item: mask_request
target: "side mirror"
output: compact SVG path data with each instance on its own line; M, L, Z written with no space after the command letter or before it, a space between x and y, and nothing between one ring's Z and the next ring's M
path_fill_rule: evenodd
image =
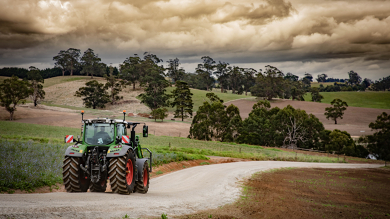
M143 128L143 137L148 137L148 126L144 125Z
M75 142L74 137L73 139L73 135L66 135L65 140L64 138L66 144L67 143L71 143Z

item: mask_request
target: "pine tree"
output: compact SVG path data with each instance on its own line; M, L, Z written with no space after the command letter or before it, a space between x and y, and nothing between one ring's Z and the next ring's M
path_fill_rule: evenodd
M183 81L176 81L176 87L172 92L172 94L174 98L174 100L171 104L172 108L173 107L177 106L174 114L175 118L182 118L182 121L190 115L192 118L192 112L193 106L192 95L193 95L190 91L189 87L187 83Z

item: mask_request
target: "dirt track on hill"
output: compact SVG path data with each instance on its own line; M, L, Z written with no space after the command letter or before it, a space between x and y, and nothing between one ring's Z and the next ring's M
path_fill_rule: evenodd
M168 216L186 214L200 210L216 208L223 205L234 202L240 196L240 180L250 176L256 172L277 168L286 167L347 168L375 168L383 165L353 164L335 164L313 163L285 162L273 161L252 161L248 162L238 162L194 167L171 173L151 180L148 194L141 194L135 193L130 196L106 193L57 193L35 194L0 194L0 218L121 218L127 214L132 218L136 218L150 216L158 216L165 212Z
M324 125L326 129L331 130L338 129L344 131L346 131L352 135L350 136L358 136L372 134L373 132L369 127L370 122L375 122L378 115L379 115L383 112L390 114L390 109L376 109L372 108L352 107L348 107L344 114L343 119L338 119L338 124L335 126L334 121L326 119L325 114L325 108L331 106L330 104L310 102L303 101L281 100L276 100L271 102L271 108L276 107L283 108L289 105L304 110L308 113L315 115ZM254 100L247 100L243 99L229 102L228 105L232 104L238 107L240 111L240 114L243 119L247 118L252 110L252 106L256 103Z

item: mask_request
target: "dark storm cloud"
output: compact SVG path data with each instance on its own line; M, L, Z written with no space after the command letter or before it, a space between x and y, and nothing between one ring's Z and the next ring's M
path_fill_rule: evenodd
M85 1L73 0L69 1L51 0L2 0L0 4L0 66L7 66L11 63L24 63L33 61L47 67L52 66L52 58L60 50L70 48L79 48L83 51L91 47L105 62L120 63L127 57L135 53L142 54L143 51L151 51L166 59L178 57L189 65L193 62L199 62L200 56L207 55L232 63L297 62L302 61L313 66L321 66L312 63L331 63L342 64L331 60L353 60L351 65L362 66L364 62L372 70L389 66L383 63L389 61L390 41L390 1L348 0L333 1L321 0L188 0L104 0ZM317 70L322 72L323 66Z

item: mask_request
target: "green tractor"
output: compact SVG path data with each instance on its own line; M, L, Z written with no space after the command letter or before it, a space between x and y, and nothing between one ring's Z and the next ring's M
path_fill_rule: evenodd
M149 174L152 170L152 152L147 148L142 148L139 140L139 136L135 134L134 128L141 123L125 122L125 110L124 113L124 120L103 118L91 119L83 120L84 111L82 111L82 129L81 136L76 141L71 134L65 137L65 143L75 143L67 148L63 165L63 181L67 192L87 192L88 188L92 192L105 192L108 178L109 179L112 191L121 194L129 194L134 192L147 193L149 186ZM144 123L143 130L143 137L148 137L148 127ZM150 153L148 158L143 157L143 150L147 150ZM131 129L131 133L130 138L127 134L127 129Z

